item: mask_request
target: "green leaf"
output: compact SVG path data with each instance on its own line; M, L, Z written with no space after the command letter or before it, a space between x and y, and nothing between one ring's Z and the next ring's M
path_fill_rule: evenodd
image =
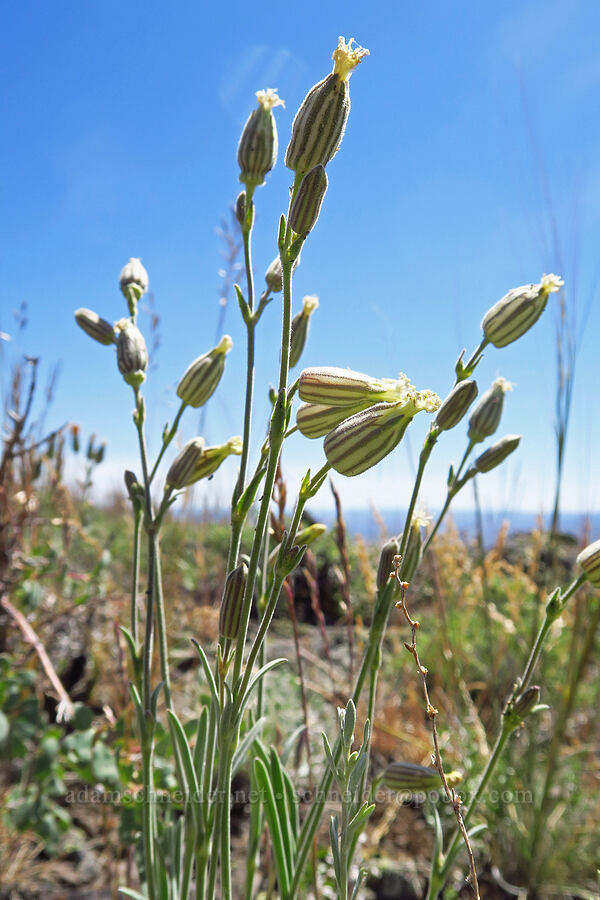
M200 790L189 744L182 725L173 710L168 709L167 713L172 729L172 734L177 747L186 783L186 803L190 803L195 824L197 829L201 828L200 815Z
M217 705L217 708L220 708L219 697L213 675L209 662L204 651L198 642L192 638L192 642L196 648L201 660L202 665L205 673L210 691L213 699Z
M261 717L245 734L242 740L238 746L234 754L232 764L232 778L238 772L244 761L249 751L250 747L261 733L266 717Z
M261 759L257 758L254 762L254 773L260 793L261 791L266 820L268 824L280 893L282 900L288 900L290 893L290 873L287 866L287 854L284 845L284 837L281 830L278 812L273 788L268 771Z
M93 745L91 767L95 780L110 785L118 785L120 781L119 773L114 752L109 749L102 741L98 741Z
M240 703L239 708L241 712L244 709L254 688L265 675L272 669L282 664L287 662L287 658L278 658L269 662L260 669L251 679L248 685L248 687Z

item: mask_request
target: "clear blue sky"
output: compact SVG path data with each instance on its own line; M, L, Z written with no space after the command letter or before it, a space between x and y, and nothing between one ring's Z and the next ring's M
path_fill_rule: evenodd
M4 9L0 51L4 69L0 161L2 217L0 330L14 335L13 309L26 300L30 326L5 352L23 351L63 365L49 425L71 420L108 441L103 485L137 459L129 390L118 375L112 350L93 343L75 326L71 312L79 306L90 306L112 322L127 312L118 288L118 271L130 256L140 256L149 272L162 340L148 385L154 445L174 405L174 386L188 362L212 346L218 314L220 246L215 230L239 190L235 147L258 88L276 87L287 105L276 111L280 140L280 162L256 197L255 260L258 280L275 254L277 218L285 207L290 174L282 164L292 119L306 91L329 72L338 35L353 36L372 52L351 77L352 110L342 148L328 168L330 186L318 225L309 237L295 281L296 309L305 292L320 298L303 364L341 365L389 378L404 370L418 386L446 394L458 352L479 342L481 315L509 289L554 270L565 277L569 304L577 303L579 355L564 495L564 509L600 509L598 400L600 317L596 280L600 271L600 55L600 6L593 0L535 0L531 2L307 3L261 7L248 3L68 2L11 4ZM498 374L515 383L499 433L522 433L520 456L480 485L486 503L518 509L549 509L554 475L555 297L534 331L504 351L489 349L477 373L482 392ZM229 303L224 327L235 339L224 380L207 413L207 439L215 443L241 431L241 388L244 376L244 332L236 305ZM410 477L410 457L403 445L377 469L357 479L338 479L345 504L405 505ZM258 387L277 378L280 303L270 305L259 333ZM464 430L440 443L424 493L431 506L439 505L448 463L463 452ZM322 464L321 442L291 441L285 463L293 481L304 466ZM234 462L205 489L207 502L224 501ZM422 413L409 431L412 455L416 457L427 421ZM255 436L262 432L267 406L258 396ZM198 417L189 417L183 436L193 437Z

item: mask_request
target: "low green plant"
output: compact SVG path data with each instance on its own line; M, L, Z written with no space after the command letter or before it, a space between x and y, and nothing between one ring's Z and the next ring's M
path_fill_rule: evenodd
M238 156L244 188L234 205L243 243L247 289L235 289L247 336L247 375L242 435L208 448L201 436L191 439L170 463L161 492L154 490L160 466L187 409L202 407L216 390L233 342L226 336L190 364L176 387L180 406L172 423L166 426L156 459L151 462L146 442L147 409L143 393L149 356L137 320L138 302L148 288L148 275L140 260L131 259L119 278L129 315L113 325L88 309L77 310L77 322L93 340L115 348L119 371L132 390L141 475L125 472L125 482L133 513L134 537L129 627L122 628L130 652L131 690L141 754L141 841L138 889L123 886L122 893L135 898L207 898L236 896L232 869L230 796L233 777L244 765L249 768L252 788L245 895L255 897L255 876L267 862L259 839L266 826L279 895L285 900L306 896L309 868L316 878L320 824L332 783L341 791L341 808L330 825L330 847L338 896L358 895L359 881L351 885L352 864L359 835L374 808L369 798L369 753L385 633L395 605L402 610L412 640L405 644L415 663L432 732L434 767L454 813L455 826L445 833L434 809L436 839L428 891L431 900L441 893L462 850L467 850L472 888L479 895L472 839L482 826L469 831L473 815L512 734L541 706L533 676L551 627L585 579L596 580L595 546L581 561L584 570L568 588L552 590L521 676L515 674L498 723L496 741L464 808L444 770L436 723L438 712L428 691L427 672L417 649L418 622L411 618L406 593L454 498L470 481L500 465L518 446L519 436L507 435L469 461L476 446L496 434L509 382L498 378L471 411L463 458L449 469L446 498L431 531L425 537L415 509L427 464L444 432L461 424L478 392L473 376L487 346L505 347L533 326L562 281L554 275L508 292L483 318L481 340L467 361L461 352L454 369L454 384L443 404L433 391L416 389L407 377L379 378L326 366L306 369L293 381L289 369L300 359L315 303L306 303L294 318L292 300L293 273L318 218L328 185L327 165L339 148L350 110L348 77L367 52L341 40L333 55L335 69L309 91L295 117L285 161L294 174L287 215L281 215L276 239L277 255L266 271L264 292L256 294L251 248L255 214L255 193L277 160L277 133L273 111L281 102L274 90L261 91L239 141ZM403 532L383 550L371 623L352 689L338 720L338 736L332 745L325 739L326 766L302 821L299 813L297 791L284 764L285 751L263 745L264 684L286 660L267 658L267 638L280 595L306 553L305 508L334 470L348 476L359 476L395 449L418 412L436 413L423 444ZM161 533L170 509L185 488L212 475L229 455L239 456L239 472L232 494L229 540L216 660L212 666L205 648L196 642L206 697L192 722L183 722L173 696L162 572ZM271 391L272 410L266 436L252 467L250 457L253 417L255 332L274 295L282 292L282 330L277 387ZM324 438L325 463L305 474L291 518L275 544L269 533L269 513L285 440L297 429L310 439ZM162 807L157 798L159 746L170 742L178 799ZM360 749L353 749L357 708L365 695L367 708ZM293 425L293 404L297 394L302 402ZM140 603L143 558L145 563L144 602ZM256 629L249 629L253 607L259 620ZM154 679L154 657L159 661L160 681ZM253 526L248 543L244 540L252 512Z

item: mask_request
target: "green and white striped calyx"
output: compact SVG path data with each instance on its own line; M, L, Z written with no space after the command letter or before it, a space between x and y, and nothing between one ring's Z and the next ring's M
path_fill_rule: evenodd
M516 340L529 330L542 314L546 306L549 295L559 291L564 283L561 278L553 274L543 276L540 283L521 286L511 290L494 305L485 315L481 324L484 335L488 342L499 348L506 346Z

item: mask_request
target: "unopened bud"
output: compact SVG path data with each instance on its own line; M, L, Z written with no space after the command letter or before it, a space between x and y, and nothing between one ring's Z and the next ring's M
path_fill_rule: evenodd
M290 210L289 221L290 226L296 234L307 235L313 228L317 221L328 184L328 179L323 165L317 165L306 174L301 183Z
M505 391L512 390L512 385L503 378L498 378L480 399L473 411L469 420L469 428L468 435L470 440L474 443L480 442L496 432L502 415Z
M540 695L540 686L534 685L525 690L515 701L511 711L522 720L533 711L534 707L539 703Z
M176 392L178 397L187 405L197 408L205 404L212 395L218 385L224 371L226 354L231 350L233 343L230 335L224 335L218 345L207 353L199 357L191 363L178 384Z
M215 446L205 447L197 461L191 475L191 479L187 484L192 484L199 480L210 477L219 467L226 458L231 455L241 455L243 447L243 442L240 436L230 438L225 444Z
M131 470L126 470L124 474L124 479L126 488L129 498L133 501L134 497L137 496L138 490L141 486L140 486L136 476Z
M476 382L466 380L458 383L452 390L443 402L437 414L434 424L441 430L449 430L456 426L462 419L466 413L469 407L477 395L478 389Z
M119 370L127 383L134 387L138 387L145 380L145 373L148 363L148 355L144 338L139 329L128 320L121 320L117 327L119 331L117 339L117 359Z
M485 473L490 471L502 463L509 455L515 451L519 444L521 437L517 435L507 435L491 446L475 460L474 467L479 473Z
M413 519L409 529L409 534L406 546L399 570L402 580L408 582L412 581L414 575L421 561L422 555L422 537L421 530L422 526L430 520L426 517L416 515Z
M506 346L519 338L533 326L545 309L549 295L560 290L564 283L560 277L552 274L543 276L540 283L521 286L510 291L489 310L484 317L481 324L484 335L490 343L499 348Z
M204 440L201 436L193 439L186 443L171 465L166 478L166 484L174 490L180 490L197 480L193 475L195 468L201 457L204 449Z
M585 574L589 582L596 588L600 588L600 540L597 540L581 551L577 557L576 562Z
M268 267L265 274L265 279L267 286L272 293L277 293L282 291L283 287L283 270L280 255L276 256ZM300 264L300 255L298 255L292 265L292 272Z
M247 196L246 191L241 191L236 199L235 208L235 213L237 221L242 228L246 225L252 225L254 205L251 201L252 212L251 221L247 224L246 219L248 210L247 207Z
M95 312L86 308L81 308L75 311L75 318L77 323L82 330L92 338L103 345L108 345L116 341L114 327L107 321L98 316Z
M131 292L138 301L148 289L149 280L147 271L139 258L130 258L129 262L122 269L120 275L120 288L124 295L128 301Z
M312 314L318 307L319 303L317 297L312 295L308 295L304 297L302 302L303 306L302 311L298 313L293 317L291 325L291 340L289 366L294 367L298 363L305 346L308 335L309 329L310 318Z
M405 762L393 762L383 771L382 782L386 787L397 792L414 793L426 792L439 789L442 785L438 769ZM461 781L461 774L454 771L445 774L447 783L452 786Z
M327 531L327 526L322 523L314 523L297 532L293 545L294 548L306 547L310 545ZM279 554L280 548L280 544L273 549L269 555L268 564L269 569L272 568Z
M266 174L273 168L277 158L278 140L275 119L272 111L275 106L286 106L272 88L256 92L258 107L253 110L246 123L239 141L237 157L241 172L239 180L250 187L263 185Z
M229 573L225 586L219 614L219 633L222 638L233 640L238 636L240 625L248 573L248 567L244 561L238 567Z
M393 537L384 544L381 550L376 579L377 590L382 591L385 587L394 571L393 563L394 557L398 555L400 548L400 544L397 538Z
M285 165L301 176L317 165L326 165L336 153L341 143L350 109L350 103L348 79L352 70L369 51L359 47L352 48L353 38L346 44L343 37L340 36L338 46L333 54L334 64L333 72L309 91L296 114L292 127L292 136L286 152Z

